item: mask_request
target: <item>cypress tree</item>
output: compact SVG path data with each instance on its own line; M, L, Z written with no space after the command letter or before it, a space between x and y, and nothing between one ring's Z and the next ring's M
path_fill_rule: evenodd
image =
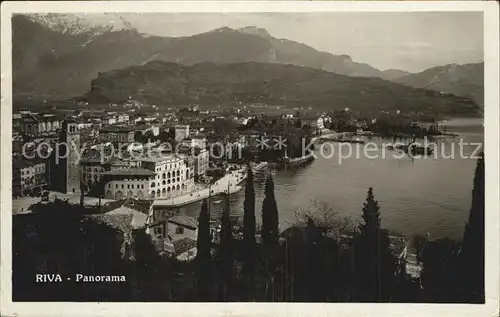
M212 273L211 242L210 228L209 225L210 217L207 200L204 200L202 204L198 222L197 252L197 258L196 256L197 265L198 293L200 302L201 301L211 300L212 279L211 281Z
M267 292L266 300L274 301L275 290L275 286L274 282L276 277L277 259L278 233L279 235L278 226L278 212L274 192L274 183L271 175L269 175L266 181L265 190L265 196L262 208L262 222L261 233L263 245L263 269L267 272L269 280L268 279L269 292Z
M266 181L265 190L265 197L263 201L262 212L262 237L263 243L266 248L271 251L275 249L277 245L278 241L278 213L276 201L274 193L274 183L271 175L269 175Z
M370 187L368 191L366 201L364 204L362 211L363 212L362 216L364 223L361 223L359 227L361 232L369 232L375 235L379 229L380 231L380 215L378 201L374 201L373 188Z
M462 276L465 290L468 301L475 302L484 302L484 274L485 230L485 177L484 156L483 152L478 160L475 172L473 189L472 194L472 203L468 220L463 237L461 253L463 268L463 272Z
M246 282L246 290L249 298L253 298L255 289L255 255L256 244L255 233L256 229L255 208L255 193L253 179L253 172L250 166L247 167L248 173L246 183L244 205L243 249L244 253L243 272Z
M222 214L219 248L219 270L220 268L219 277L219 301L227 301L230 294L232 294L231 290L233 270L233 246L232 227L230 217L230 207L229 194L226 194L225 207Z
M358 300L374 302L390 300L390 290L395 271L395 260L392 255L390 249L390 242L388 234L386 230L381 229L380 224L380 217L378 201L374 200L373 189L369 188L366 200L364 204L362 217L364 222L359 225L359 232L355 239L354 247L356 286L356 293Z

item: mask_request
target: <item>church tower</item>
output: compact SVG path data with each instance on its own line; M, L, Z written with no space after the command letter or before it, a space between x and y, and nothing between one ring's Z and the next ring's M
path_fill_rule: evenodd
M53 188L57 191L65 193L80 193L80 172L79 161L81 152L80 145L80 135L77 122L72 120L65 120L59 133L59 138L58 151L56 151L56 160L55 169L51 172L57 174L52 176L58 181L56 181Z

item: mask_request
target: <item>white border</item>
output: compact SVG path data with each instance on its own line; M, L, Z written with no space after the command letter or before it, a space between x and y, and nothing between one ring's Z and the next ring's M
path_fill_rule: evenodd
M2 316L93 316L97 315L116 316L166 315L179 316L206 316L211 315L238 316L279 316L332 315L414 316L499 316L499 200L499 146L500 142L499 119L499 9L497 1L457 1L435 2L431 1L415 2L411 1L393 2L384 1L374 2L319 2L275 1L229 2L225 1L171 2L132 1L94 2L3 2L1 14L1 65L2 73L1 124L0 182L1 220L1 298L0 307ZM12 303L11 298L11 178L11 120L12 112L11 18L11 13L60 12L88 13L109 12L326 12L330 11L343 12L363 11L378 12L425 11L484 11L485 110L486 192L486 305L454 304L362 304L346 303L314 304L230 303L226 304L176 303Z

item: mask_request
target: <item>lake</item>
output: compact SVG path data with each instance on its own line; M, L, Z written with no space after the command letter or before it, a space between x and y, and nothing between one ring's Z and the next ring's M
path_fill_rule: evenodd
M436 153L429 157L412 159L406 155L388 150L383 143L392 143L392 140L376 138L364 140L373 144L352 144L353 155L349 156L347 145L333 144L333 156L330 145L317 146L315 152L318 157L312 164L295 169L273 171L275 184L275 193L278 206L281 230L297 222L295 210L312 208L313 202L325 203L332 208L341 216L349 216L356 222L361 221L362 207L369 187L373 187L375 198L379 203L382 226L409 237L416 233L423 234L429 233L432 238L448 237L454 239L460 239L469 213L474 172L476 163L475 159L468 158L476 147L473 143L482 143L484 139L483 123L482 119L465 118L452 120L445 122L446 132L458 134L458 138L446 138L436 141ZM265 175L256 175L255 180L257 222L261 221L261 209L264 192ZM231 197L231 214L242 215L243 211L244 190ZM181 212L193 216L197 216L201 203L196 203L182 208ZM220 213L223 203L213 204L212 212L216 215ZM369 146L368 156L364 155L364 149ZM460 147L460 139L465 144Z

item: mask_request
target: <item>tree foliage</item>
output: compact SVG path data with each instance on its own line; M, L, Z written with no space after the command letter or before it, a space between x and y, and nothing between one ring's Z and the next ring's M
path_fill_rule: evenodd
M355 293L358 300L370 302L385 302L390 301L392 284L396 271L396 267L395 260L390 249L390 242L388 232L381 228L381 224L378 201L374 200L373 189L369 187L366 200L364 204L362 217L363 221L359 226L359 231L354 240L354 265L356 273L355 278Z
M226 195L225 200L225 207L222 213L220 238L218 255L219 257L218 264L219 272L218 299L221 301L230 301L233 295L232 291L234 266L234 245L232 233L232 226L230 218L230 208L229 195Z
M212 240L210 232L210 215L208 206L208 202L204 199L201 209L198 222L197 252L196 263L197 261L198 287L199 297L200 301L203 301L212 299L212 265L211 242Z
M249 298L253 298L255 289L255 272L256 250L256 229L255 206L255 195L253 173L251 166L247 166L247 176L245 190L243 225L244 225L243 231L244 253L243 271L246 281L245 285Z
M269 250L275 249L277 245L279 232L278 229L278 212L277 205L274 192L274 182L271 175L269 175L266 181L265 190L265 197L263 201L262 208L262 227L261 231L263 243L265 247Z
M461 261L463 265L463 275L464 289L467 299L473 302L484 302L485 298L484 290L485 254L485 170L484 155L482 154L478 160L475 172L473 189L472 194L472 204L467 224L464 232L461 253Z

